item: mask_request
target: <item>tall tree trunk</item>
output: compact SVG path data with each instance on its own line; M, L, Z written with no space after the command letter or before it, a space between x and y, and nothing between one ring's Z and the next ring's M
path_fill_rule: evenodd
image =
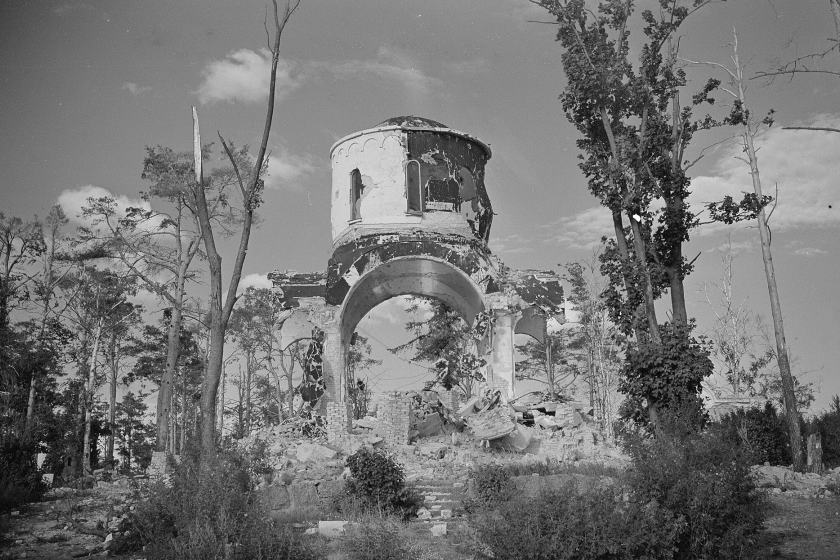
M86 381L84 398L85 402L84 423L83 449L82 462L82 474L87 474L91 472L91 454L90 443L92 416L92 410L94 398L95 386L96 362L102 332L102 319L99 319L97 325L94 337L94 342L90 358L90 362L87 381Z
M186 434L187 408L187 395L186 374L185 367L182 366L182 396L181 419L181 433L179 449L180 454L184 453Z
M157 421L157 434L156 451L164 451L170 447L168 441L174 376L180 351L180 332L182 323L183 279L179 278L182 290L176 290L167 337L167 355L166 366L161 379L158 396Z
M840 40L840 0L829 0L833 15L835 23L836 29L837 39Z
M109 465L113 464L114 457L115 427L115 411L116 401L118 369L118 362L119 362L117 350L116 332L112 330L109 342L110 362L110 379L109 412L108 416L109 428L109 434L107 444L106 459Z
M276 0L272 0L274 11L275 34L272 49L272 61L266 117L260 147L254 165L254 172L249 185L245 185L239 173L236 161L228 146L220 136L224 148L236 173L243 199L242 223L239 246L236 254L226 297L222 303L222 259L216 247L204 189L201 165L201 148L197 114L193 108L194 130L194 149L196 153L196 174L195 197L200 227L209 269L211 290L210 299L210 353L207 372L202 387L201 397L202 417L201 442L203 459L209 459L216 454L216 409L218 386L222 375L224 343L226 327L237 298L237 292L248 248L254 211L259 201L258 190L261 185L260 175L264 164L274 111L277 67L279 62L280 39L285 25L299 5L300 0L287 0L282 19L279 13Z
M765 212L763 207L758 214L758 223L761 246L773 320L777 359L782 383L782 394L786 412L794 471L804 472L805 464L803 457L799 417L793 378L790 367L789 356L786 343L783 319L771 251L771 240ZM764 200L756 152L753 142L754 131L749 118L745 116L742 135L745 149L747 153L754 192L759 201ZM745 112L747 107L743 82L743 72L738 60L737 35L735 39L734 60L737 74L738 96Z

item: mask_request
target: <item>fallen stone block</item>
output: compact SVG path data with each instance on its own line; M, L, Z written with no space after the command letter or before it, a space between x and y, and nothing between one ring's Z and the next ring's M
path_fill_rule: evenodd
M344 532L347 521L319 521L318 530L319 534L328 538L336 538L341 536Z
M447 524L443 523L441 524L436 524L431 526L431 533L433 537L439 537L446 536L447 532Z
M296 459L302 462L317 462L324 461L335 458L337 456L338 452L326 446L314 443L303 442L296 448Z

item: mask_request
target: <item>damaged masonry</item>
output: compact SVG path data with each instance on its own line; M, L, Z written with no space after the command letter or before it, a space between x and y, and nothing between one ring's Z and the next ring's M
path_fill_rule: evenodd
M476 138L427 119L400 116L341 139L329 150L332 168L331 214L333 251L325 273L272 272L269 276L287 306L305 315L318 328L320 362L318 386L308 394L319 399L317 407L327 418L327 438L339 441L353 428L345 374L347 354L356 325L369 311L386 300L401 295L419 295L441 300L471 324L485 325L484 339L478 345L487 369L485 377L489 392L505 405L518 397L514 373L514 333L526 333L542 341L548 316L564 321L563 292L559 278L554 272L509 270L487 245L494 213L484 183L485 167L492 154L488 146ZM394 442L407 443L407 433L394 436ZM411 407L400 407L407 421ZM460 409L452 402L448 409Z

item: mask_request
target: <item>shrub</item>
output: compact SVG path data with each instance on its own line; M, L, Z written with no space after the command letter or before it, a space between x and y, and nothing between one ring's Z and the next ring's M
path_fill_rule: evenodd
M152 485L147 499L139 503L136 511L131 514L127 525L128 537L118 540L113 548L119 553L145 546L145 555L150 559L204 560L219 559L231 560L290 558L305 560L316 558L315 551L289 528L274 522L252 493L253 483L251 476L254 470L245 458L235 453L222 452L210 465L200 469L197 454L193 453L183 457L180 465L174 466L169 486L160 481Z
M396 514L404 519L415 517L423 498L411 487L406 485L403 467L395 461L393 457L383 452L371 448L363 447L346 459L352 477L345 481L345 493L364 509Z
M754 464L762 464L766 462L775 465L787 465L791 463L790 440L788 436L786 419L776 414L776 409L768 402L763 409L755 408L733 411L709 426L709 431L726 441L731 445L741 448L746 455L748 460Z
M0 436L0 513L6 512L26 503L40 500L47 489L42 480L42 472L37 468L36 457L38 450L37 444L27 442L11 434L7 433Z
M374 519L370 518L362 522L348 527L342 540L343 550L348 560L417 560L419 556L417 548L404 535L405 530L396 520L385 518Z
M596 488L581 494L573 482L559 489L553 490L535 499L519 497L499 503L496 509L482 509L471 517L471 523L476 527L481 541L488 549L484 554L499 560L526 558L536 560L651 560L672 558L676 540L683 524L681 520L652 502L645 504L624 501L610 488Z
M813 421L814 426L813 431L821 434L821 439L823 463L829 468L840 466L840 396L834 395L830 409L817 416Z
M513 498L515 487L508 469L500 465L490 464L471 469L470 476L472 483L471 492L472 496L462 499L462 507L468 514L480 510L495 507L499 504Z
M645 437L640 433L628 436L627 447L632 459L632 467L627 480L634 500L640 503L656 503L674 517L683 519L684 523L676 541L677 557L688 559L738 559L750 556L752 543L751 537L760 531L766 514L766 496L757 489L749 470L749 456L717 433L694 433L676 418L663 415L662 423L654 438Z

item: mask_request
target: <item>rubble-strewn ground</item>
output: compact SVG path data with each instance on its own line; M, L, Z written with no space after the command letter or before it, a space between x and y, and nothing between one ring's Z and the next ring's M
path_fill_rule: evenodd
M14 516L5 516L2 523L5 532L0 559L26 558L31 559L56 560L107 555L105 539L101 536L117 525L122 515L129 510L137 498L131 481L119 479L114 483L104 483L91 490L55 489L48 493L45 501L21 508ZM836 492L840 487L840 469L821 477L812 474L795 475L788 469L780 467L754 467L758 482L769 494L772 508L766 525L767 530L756 540L760 558L779 558L789 560L835 560L840 557L840 498ZM470 559L475 557L471 532L464 520L449 520L446 537L434 537L430 531L436 520L431 523L414 522L404 529L406 535L414 540L429 559ZM321 537L313 537L321 540L325 555L332 560L342 560L341 540L326 541ZM117 556L124 559L141 559L143 554Z

